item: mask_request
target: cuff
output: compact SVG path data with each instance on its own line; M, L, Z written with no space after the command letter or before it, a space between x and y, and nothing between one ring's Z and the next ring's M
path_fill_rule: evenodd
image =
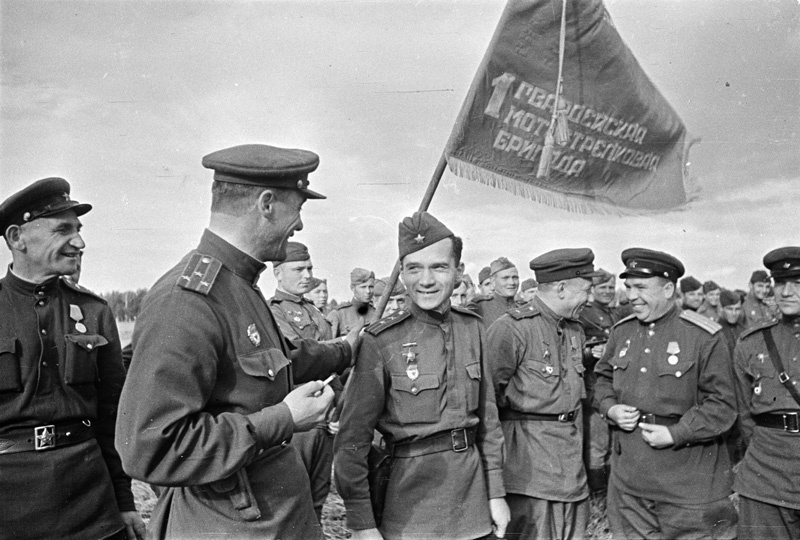
M610 408L618 404L615 399L611 398L607 398L600 401L598 409L602 417L608 421L608 412Z
M683 446L687 446L691 441L691 432L689 428L685 426L680 423L670 426L669 425L668 429L673 439L673 446L676 448Z
M259 450L268 448L289 442L292 438L294 427L294 423L288 405L282 402L273 406L267 407L256 412L246 416L253 427L253 434Z
M489 499L505 497L506 493L504 485L503 474L502 469L488 470L486 475L487 479L488 497Z
M360 530L376 528L371 502L369 499L345 500L347 527L353 530Z

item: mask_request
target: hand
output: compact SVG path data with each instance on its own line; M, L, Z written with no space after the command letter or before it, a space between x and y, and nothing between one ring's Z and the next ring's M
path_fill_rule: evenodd
M146 534L146 525L140 516L137 511L127 511L119 513L125 526L126 535L128 540L145 540Z
M356 530L352 530L352 540L384 540L381 534L377 528L371 528L373 529Z
M327 426L327 430L331 435L335 435L339 432L340 428L340 422L338 421L328 421Z
M639 426L642 431L642 436L645 442L649 444L651 447L659 449L668 447L674 444L673 438L667 426L644 423L640 423Z
M611 407L608 411L607 416L619 427L623 430L629 432L634 430L637 426L640 415L640 412L637 408L622 404L618 404Z
M600 344L593 347L592 346L591 353L593 358L600 359L602 356L604 352L606 345L604 344Z
M504 498L493 498L489 500L490 508L490 513L493 524L493 533L496 538L504 538L507 526L510 521L510 510Z
M329 408L333 401L334 393L329 385L325 385L320 381L312 381L296 388L285 397L283 401L289 408L293 419L295 432L307 431L313 428L317 423L324 422Z
M361 317L359 323L348 332L344 339L346 341L349 343L352 350L355 352L360 339L360 334L364 327L365 326L363 317Z

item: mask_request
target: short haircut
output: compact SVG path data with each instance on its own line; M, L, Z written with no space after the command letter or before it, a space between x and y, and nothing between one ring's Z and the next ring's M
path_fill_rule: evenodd
M253 199L266 189L271 190L275 195L277 200L286 200L290 191L289 189L261 186L256 186L214 181L212 185L212 195L211 212L224 214L236 217L246 214L253 204Z

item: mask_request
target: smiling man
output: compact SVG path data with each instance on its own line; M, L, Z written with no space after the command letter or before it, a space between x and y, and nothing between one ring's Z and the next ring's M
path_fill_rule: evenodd
M633 314L617 323L612 329L604 354L596 366L595 405L614 427L607 504L609 521L615 538L692 538L729 539L735 536L736 513L728 497L731 492L731 463L722 436L736 421L735 398L728 350L718 324L690 310L680 310L675 303L676 281L684 272L684 265L672 255L648 249L632 248L621 252L626 269L622 274Z
M502 477L502 435L498 421L491 379L484 353L484 333L479 318L466 309L451 306L450 299L457 277L462 248L461 240L428 212L419 212L403 220L399 227L399 251L402 276L411 303L405 308L368 326L346 393L340 432L336 439L335 470L337 486L347 508L347 521L355 540L412 538L481 539L493 532L502 539L509 517ZM384 436L393 459L381 523L376 523L370 502L370 488L367 481L368 457L375 428Z
M491 294L485 294L474 297L467 307L481 316L484 326L488 329L491 324L507 311L516 307L515 296L519 286L519 274L515 265L505 257L500 257L490 264L490 275L493 285Z
M231 147L203 157L203 166L214 170L210 222L197 247L157 281L145 297L133 334L133 357L120 402L116 442L125 469L134 477L163 487L149 524L151 538L287 538L320 539L324 536L313 507L307 472L290 442L294 433L307 431L326 419L335 392L320 382L332 372L341 372L348 367L356 335L328 346L311 339L285 340L256 284L265 262L285 260L289 237L302 228L301 209L305 200L325 197L308 189L308 174L317 168L319 157L311 152L258 144Z
M144 539L145 527L136 511L128 477L124 473L114 445L114 424L124 377L119 339L113 315L105 301L63 277L76 273L84 246L79 218L93 207L70 200L70 184L62 178L47 178L34 183L0 203L0 231L11 251L13 263L0 283L0 508L0 537L19 539Z
M749 329L771 321L775 319L774 315L766 301L767 296L769 292L770 282L768 274L763 270L757 270L752 273L749 284L749 290L743 302L742 310L746 328Z
M791 246L776 249L766 254L762 262L769 269L773 280L777 304L781 314L779 320L765 323L744 333L735 350L734 360L743 438L749 443L733 487L740 495L738 538L746 540L763 538L784 539L800 538L800 405L800 394L797 387L800 374L797 359L800 353L800 247Z
M346 334L356 327L362 326L372 320L375 312L372 302L374 294L375 282L375 276L373 271L357 267L352 270L350 276L350 286L353 296L351 301L340 304L326 316L332 327L333 336L337 337Z

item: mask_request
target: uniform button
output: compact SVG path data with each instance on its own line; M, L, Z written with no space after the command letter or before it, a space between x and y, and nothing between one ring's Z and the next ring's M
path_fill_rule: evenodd
M647 368L645 367L641 367L640 371L643 373L646 373L647 372Z
M283 441L282 443L281 441L281 446L284 447L286 447L288 445L288 441Z
M46 361L43 361L42 364L43 366L47 366L48 365Z
M271 369L268 370L268 375L272 377L273 375L274 377L274 371Z
M676 371L675 376L679 378L680 377L682 376L682 372L680 371Z
M37 294L40 296L43 296L44 295L44 291L39 291Z
M39 306L43 306L45 304L44 300L40 300L38 303Z
M93 347L94 346L90 343L89 342L86 346L87 349L91 350Z
M652 351L648 348L645 348L644 351L647 355L648 354Z
M411 390L412 394L416 394L418 391L419 390L415 387L411 387L413 388Z
M41 329L41 333L42 335L46 335L47 334L47 330L45 329Z

